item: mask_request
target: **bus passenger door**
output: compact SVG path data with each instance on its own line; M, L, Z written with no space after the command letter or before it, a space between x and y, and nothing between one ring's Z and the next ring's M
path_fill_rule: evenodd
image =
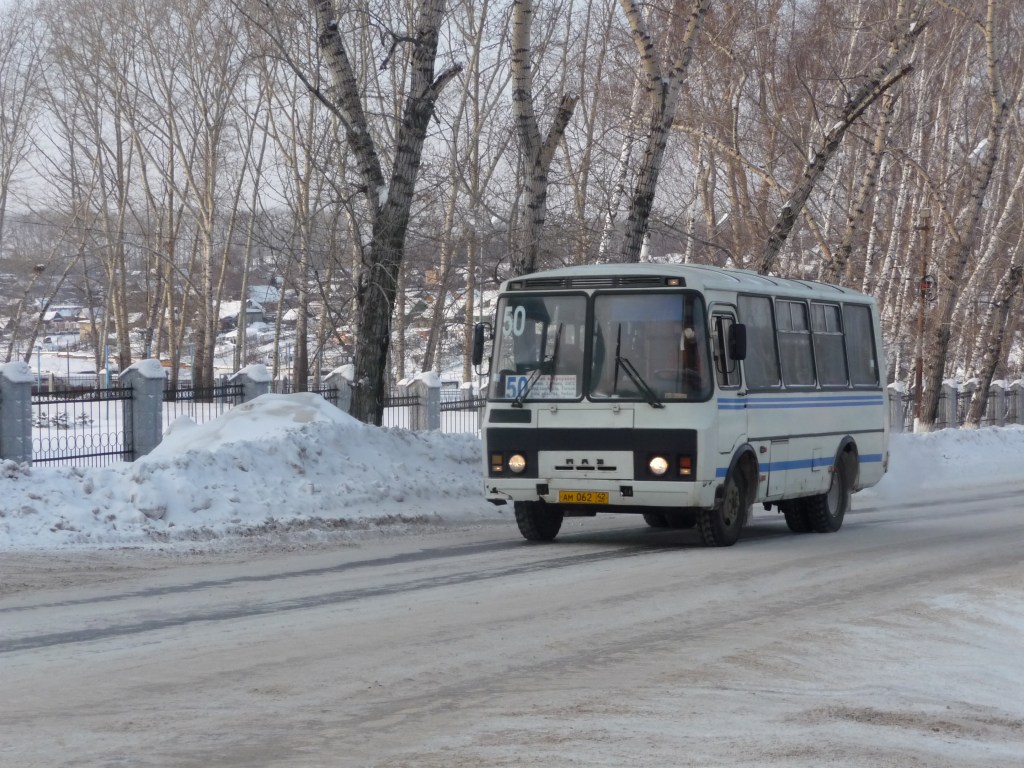
M732 359L729 353L730 330L736 322L736 313L734 307L716 304L712 307L711 328L718 410L717 415L717 434L718 451L722 454L728 454L724 459L726 467L734 450L746 440L747 424L746 397L742 387L739 361Z

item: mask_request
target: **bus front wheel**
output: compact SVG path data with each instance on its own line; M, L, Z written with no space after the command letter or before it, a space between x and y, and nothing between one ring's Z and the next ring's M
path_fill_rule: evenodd
M518 527L523 537L529 541L545 542L552 541L560 531L564 516L560 510L556 511L539 501L516 501L514 505L515 515Z
M705 545L719 547L732 546L738 539L743 525L747 516L748 498L746 479L740 467L738 466L729 472L726 478L721 499L716 508L698 511L697 520L697 527Z

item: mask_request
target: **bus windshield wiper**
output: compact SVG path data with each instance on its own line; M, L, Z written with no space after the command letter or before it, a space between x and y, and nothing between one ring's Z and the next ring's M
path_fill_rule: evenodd
M552 391L556 373L556 369L560 346L560 341L564 324L563 323L559 323L554 342L552 354L549 360L551 371L549 383L549 392Z
M511 403L511 407L522 408L526 399L547 365L551 367L551 377L549 383L549 392L553 389L555 374L555 369L558 357L563 324L560 323L554 340L553 349L551 356L544 359L541 362L531 373L526 384L521 391Z
M645 381L628 358L616 356L616 366L624 371L633 383L645 396L646 401L654 408L664 408L664 403L660 401L653 389Z
M624 371L633 383L646 397L646 401L654 408L664 408L664 404L659 399L654 391L646 382L629 359L621 356L621 323L618 327L615 357L614 379L613 386L616 393L618 388L618 378L620 369Z
M536 382L540 378L544 364L541 364L531 372L526 384L515 398L511 402L511 407L522 408L525 400Z

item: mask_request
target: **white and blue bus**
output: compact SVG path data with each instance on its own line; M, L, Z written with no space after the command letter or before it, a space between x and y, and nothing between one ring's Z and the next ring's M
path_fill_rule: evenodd
M779 510L793 532L831 532L840 529L854 491L877 484L887 469L889 424L884 392L886 378L877 310L873 298L838 286L693 265L634 264L584 266L547 271L509 280L502 285L494 325L477 326L473 361L482 363L488 334L493 342L483 430L486 498L496 504L513 503L519 530L528 541L554 540L566 516L592 516L599 512L638 513L654 527L696 527L707 546L735 544L755 502Z

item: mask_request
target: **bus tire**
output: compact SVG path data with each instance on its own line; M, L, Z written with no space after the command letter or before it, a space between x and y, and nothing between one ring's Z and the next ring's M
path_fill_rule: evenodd
M809 533L812 529L808 514L802 499L781 503L780 508L785 518L786 523L790 531L797 533Z
M547 542L554 540L560 530L564 516L561 510L555 510L538 501L515 501L514 506L517 525L523 537L528 541Z
M724 547L734 545L738 539L743 525L747 517L748 497L746 478L739 465L730 471L726 478L721 499L716 508L700 510L697 515L697 527L703 542L706 546Z
M852 481L855 474L853 464L855 460L851 453L842 453L837 459L832 469L830 486L827 492L807 499L804 506L804 510L811 528L814 532L823 533L837 532L841 527L846 514L850 507L852 492Z
M665 528L669 526L669 524L664 514L656 512L650 513L643 513L643 518L647 525L654 528Z

